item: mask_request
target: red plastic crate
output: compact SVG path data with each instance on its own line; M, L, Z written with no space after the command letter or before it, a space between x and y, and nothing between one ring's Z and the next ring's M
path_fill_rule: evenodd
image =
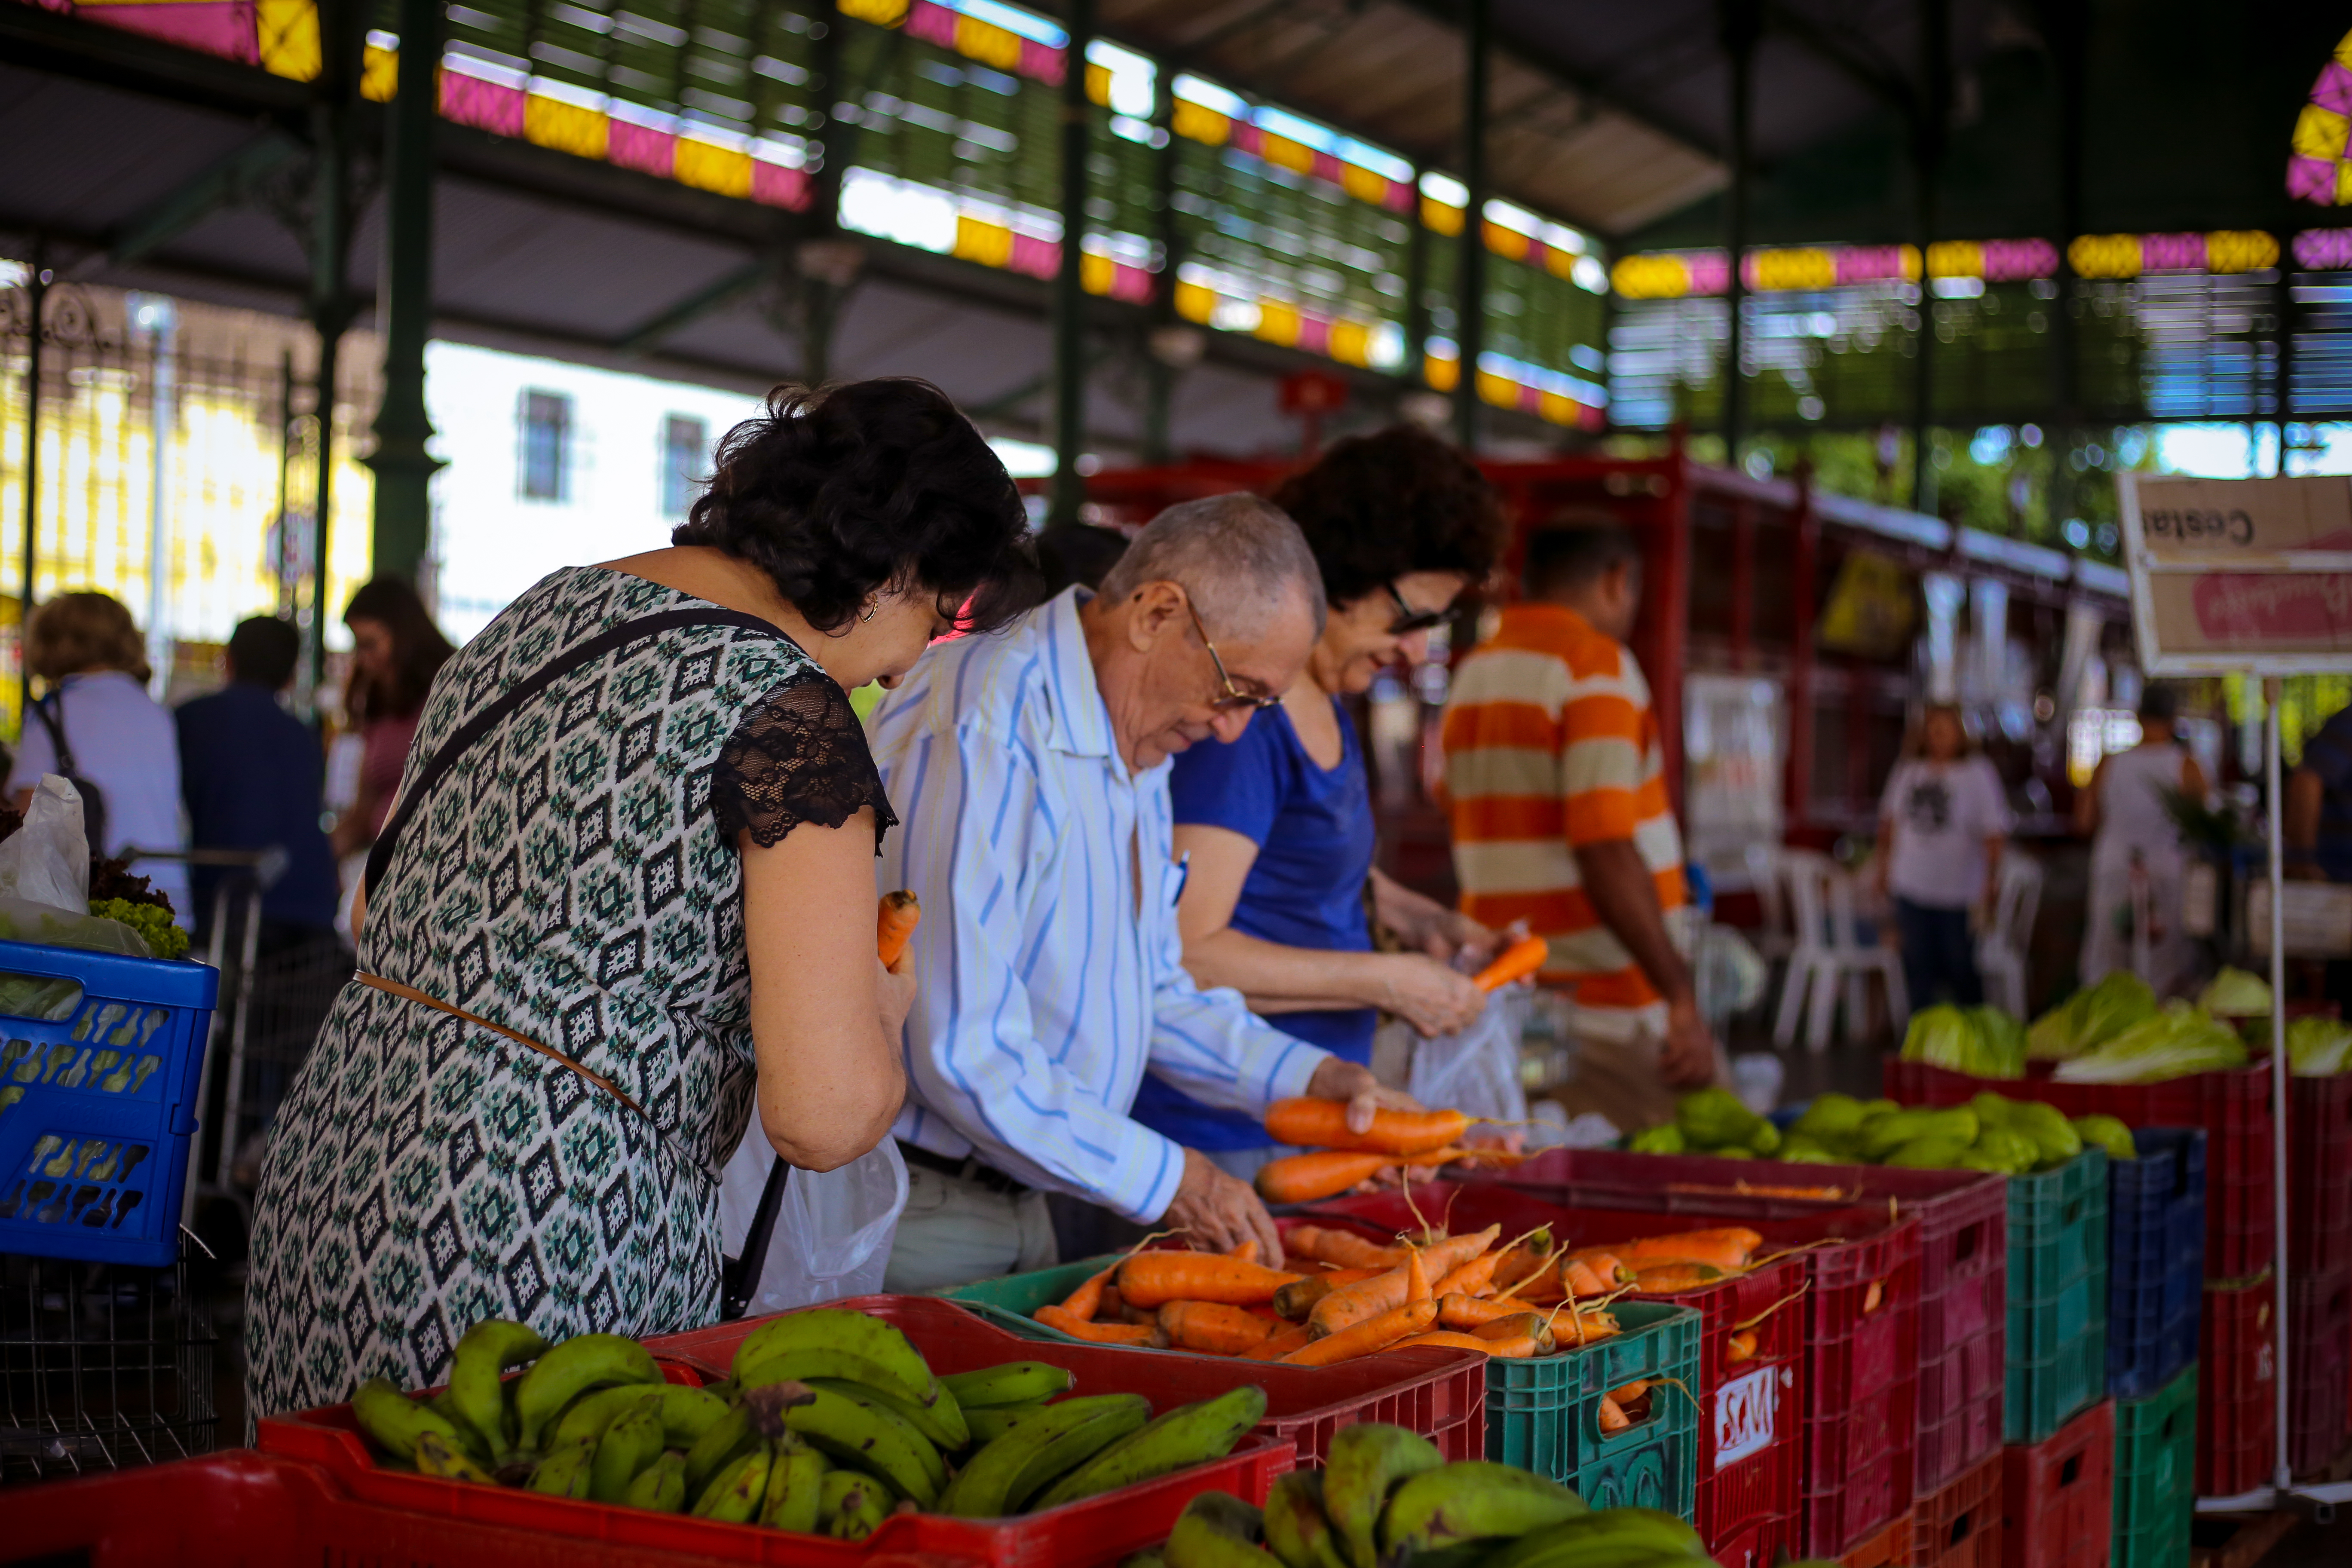
M2326 1470L2345 1447L2347 1435L2347 1361L2352 1359L2352 1258L2324 1274L2288 1276L2289 1463L2296 1476Z
M1695 1224L1748 1223L1801 1216L1843 1204L1893 1205L1895 1212L1918 1222L1917 1361L1939 1370L1957 1353L1972 1347L1979 1363L1989 1357L1995 1374L1956 1406L1946 1396L1947 1384L1919 1387L1914 1395L1916 1427L1914 1493L1936 1489L2000 1446L2000 1368L2006 1325L2007 1189L1999 1174L1853 1166L1779 1166L1710 1158L1559 1150L1547 1152L1495 1179L1556 1202L1660 1211L1690 1216ZM1832 1186L1836 1198L1797 1197L1773 1188Z
M1796 1555L1799 1544L1798 1524L1792 1517L1757 1519L1737 1530L1729 1539L1711 1545L1708 1552L1719 1568L1775 1568ZM1704 1510L1706 1506L1702 1487L1700 1507Z
M1739 1277L1686 1292L1635 1294L1630 1299L1657 1300L1696 1310L1703 1320L1695 1526L1712 1550L1727 1545L1756 1524L1792 1515L1799 1504L1806 1339L1804 1305L1810 1264L1800 1255L1771 1263ZM1375 1234L1391 1235L1416 1225L1416 1214L1442 1222L1454 1235L1499 1224L1507 1238L1549 1225L1560 1247L1571 1248L1706 1226L1687 1215L1664 1221L1654 1212L1563 1207L1507 1185L1440 1182L1418 1184L1411 1191L1357 1195L1312 1205L1298 1218L1324 1225L1341 1218ZM1756 1320L1757 1352L1746 1363L1727 1363L1728 1342L1738 1325ZM1830 1229L1818 1215L1780 1224L1791 1227L1768 1246L1816 1239Z
M2290 1289L2295 1276L2310 1276L2352 1265L2352 1074L2318 1078L2294 1078L2290 1080L2289 1247Z
M2003 1456L1997 1452L1987 1457L1949 1485L1915 1502L1908 1568L2001 1568Z
M1913 1523L1907 1511L1834 1559L1843 1568L1906 1568Z
M1922 1364L1918 1377L1920 1416L1915 1469L1920 1498L1947 1490L1977 1468L1995 1458L2002 1438L2005 1329L1998 1324L1935 1361Z
M2009 1446L2003 1449L2001 1483L2002 1562L2006 1568L2107 1568L2112 1535L2112 1489L2115 1447L2113 1403L2102 1400L2040 1444Z
M2049 1103L2070 1118L2095 1113L2113 1115L2130 1127L2202 1127L2207 1131L2206 1272L2210 1279L2237 1280L2267 1268L2275 1257L2273 1157L2270 1075L2265 1064L2144 1085L2063 1083L2046 1077L2050 1064L2029 1064L2029 1077L2021 1080L1987 1079L1890 1058L1883 1065L1886 1096L1907 1105L1945 1106L1959 1104L1983 1090Z
M165 1562L184 1568L250 1568L258 1563L333 1564L333 1568L715 1568L717 1556L373 1505L351 1499L324 1470L296 1459L252 1450L236 1450L132 1469L9 1489L4 1551L11 1561L76 1562L92 1568L144 1568ZM811 1557L748 1554L738 1542L742 1533L764 1533L772 1543L811 1540L718 1525L736 1562L781 1565L820 1560ZM598 1508L601 1517L632 1510ZM899 1565L923 1561L901 1556Z
M2276 1455L2274 1289L2267 1276L2248 1288L2204 1290L2199 1368L2196 1492L2201 1498L2235 1496L2272 1482Z

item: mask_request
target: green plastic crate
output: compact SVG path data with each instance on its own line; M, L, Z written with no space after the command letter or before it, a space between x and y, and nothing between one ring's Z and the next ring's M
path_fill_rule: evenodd
M2113 1476L2114 1515L2112 1561L2116 1568L2187 1568L2193 1509L2197 1416L2197 1364L2192 1363L2160 1391L2146 1399L2116 1401L2115 1411L2116 1449Z
M1064 1300L1084 1282L1116 1261L1120 1255L1111 1254L1035 1270L984 1279L933 1290L931 1294L956 1301L1006 1331L1024 1338L1062 1342L1084 1342L1036 1321L1029 1315L1041 1306Z
M1702 1315L1689 1308L1627 1301L1611 1308L1623 1331L1587 1348L1538 1358L1490 1360L1486 1364L1486 1456L1573 1487L1595 1508L1639 1504L1692 1519L1695 1507ZM1611 1390L1641 1379L1675 1381L1653 1389L1650 1418L1624 1432L1605 1436L1599 1430L1599 1400Z
M2042 1443L2105 1392L2107 1298L2106 1156L2093 1147L2054 1171L2010 1178L2008 1184L2008 1236L2003 1438L2008 1445Z

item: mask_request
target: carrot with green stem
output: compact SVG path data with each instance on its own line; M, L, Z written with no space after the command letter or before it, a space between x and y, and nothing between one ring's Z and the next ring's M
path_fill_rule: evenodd
M877 954L884 966L895 970L920 919L920 908L917 894L901 889L880 898L877 911Z
M1286 1256L1307 1258L1344 1268L1388 1268L1403 1263L1407 1249L1401 1247L1385 1247L1368 1240L1355 1231L1299 1224L1290 1228L1283 1237Z
M1386 1268L1347 1268L1303 1278L1280 1289L1273 1299L1274 1309L1284 1318L1296 1321L1305 1319L1315 1305L1332 1291L1386 1272Z

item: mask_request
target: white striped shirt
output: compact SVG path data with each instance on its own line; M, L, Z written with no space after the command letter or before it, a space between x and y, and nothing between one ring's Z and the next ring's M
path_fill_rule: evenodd
M1183 874L1173 862L1167 763L1133 775L1119 756L1087 648L1074 588L1024 617L1003 634L960 639L931 650L866 721L873 753L901 823L878 865L879 889L912 889L924 910L910 948L921 980L905 1036L909 1099L894 1129L898 1138L949 1158L969 1153L1030 1185L1072 1193L1144 1222L1164 1214L1182 1176L1182 1149L1129 1115L1146 1068L1198 1100L1261 1115L1271 1100L1300 1093L1327 1054L1263 1023L1233 990L1200 990L1183 968L1174 908Z

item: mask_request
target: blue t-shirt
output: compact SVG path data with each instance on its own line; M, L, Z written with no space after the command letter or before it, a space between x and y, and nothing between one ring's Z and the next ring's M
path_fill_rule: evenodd
M1376 845L1366 770L1353 724L1335 701L1344 750L1339 765L1326 772L1307 754L1285 711L1260 712L1234 743L1200 743L1174 757L1170 783L1174 822L1220 827L1240 834L1259 846L1231 921L1233 929L1272 943L1322 951L1368 952L1371 944L1363 898ZM1214 1151L1261 1147L1268 1142L1261 1123L1241 1113L1205 1105L1146 1074L1133 1112L1136 1120L1189 1147ZM1369 1064L1376 1016L1370 1007L1274 1014L1265 1020L1284 1032L1353 1062Z
M337 869L321 825L324 757L318 738L307 726L280 708L272 693L256 684L233 682L220 691L185 702L175 710L183 792L194 847L251 850L281 845L289 858L285 871L262 897L263 918L292 925L332 929L338 900ZM216 870L196 868L192 924L210 920Z

